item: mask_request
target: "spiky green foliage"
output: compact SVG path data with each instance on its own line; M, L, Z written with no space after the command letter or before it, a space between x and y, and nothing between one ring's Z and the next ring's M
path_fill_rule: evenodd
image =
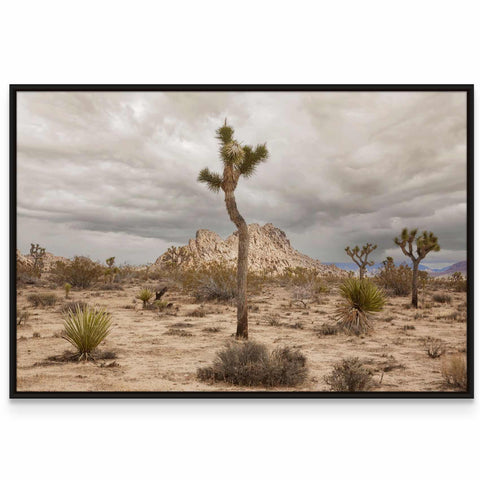
M140 292L138 296L136 298L142 301L143 303L143 307L145 308L154 295L154 292L147 288L143 288Z
M239 173L248 178L254 174L256 169L259 164L267 160L268 156L268 151L265 144L261 145L258 145L254 151L251 146L244 146L243 149L245 154L243 161L238 167Z
M431 232L424 231L419 235L417 237L418 229L414 229L409 232L407 228L403 228L400 238L396 237L394 241L397 245L401 247L403 253L407 256L412 259L413 262L418 262L424 258L429 252L433 251L437 252L440 251L440 246L438 243L438 238Z
M64 332L61 336L76 348L79 360L86 360L94 358L94 353L99 344L107 337L111 330L111 315L103 309L99 309L95 307L80 307L78 306L74 309L69 309L66 313L66 317L64 321Z
M200 171L197 180L202 183L205 183L210 190L216 193L220 190L222 183L222 179L220 175L216 173L212 173L208 168L205 168Z
M111 258L107 258L106 261L105 261L108 267L113 267L113 266L115 262L115 257L109 257Z
M359 335L373 329L368 316L382 310L385 304L386 298L384 292L376 286L371 281L352 278L348 278L340 287L340 293L342 300L336 311L339 327L348 333Z
M220 147L219 151L222 162L226 166L232 166L236 175L235 181L236 183L241 175L248 178L253 175L258 165L268 159L268 150L265 144L259 144L254 148L248 145L243 145L233 138L234 129L227 124L225 119L225 124L216 131L216 137L220 142ZM197 179L200 183L205 183L210 190L216 193L224 187L224 180L223 176L215 172L211 172L208 168L204 168L200 172Z

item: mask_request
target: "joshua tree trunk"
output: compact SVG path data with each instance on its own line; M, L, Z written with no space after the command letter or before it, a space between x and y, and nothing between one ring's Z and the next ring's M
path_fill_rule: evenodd
M247 298L247 286L248 258L249 238L248 227L244 219L240 214L237 207L233 190L225 189L225 200L227 211L231 220L235 224L238 229L238 249L237 272L237 328L236 337L248 339L248 321Z
M360 280L363 280L365 272L365 269L362 267L361 267L359 272L359 276Z
M242 175L247 178L253 174L257 166L268 158L268 151L265 144L257 145L255 149L248 145L242 145L233 138L234 130L228 124L225 118L225 124L217 130L217 139L221 142L220 155L224 166L223 175L212 172L207 168L202 169L198 176L198 181L206 184L211 191L215 192L224 191L226 208L231 220L238 229L237 287L237 328L236 337L248 339L247 286L249 238L248 226L238 210L234 194L239 179Z
M414 261L413 263L412 280L412 305L416 308L418 308L418 272L419 262Z

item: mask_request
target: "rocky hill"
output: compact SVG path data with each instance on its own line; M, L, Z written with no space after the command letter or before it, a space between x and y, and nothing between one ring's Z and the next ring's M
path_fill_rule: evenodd
M342 271L333 265L326 265L294 249L291 245L285 233L269 223L263 226L252 224L248 225L250 235L249 258L249 271L267 271L273 273L281 273L287 268L301 267L306 268L314 268L323 274L331 273L338 274ZM234 233L224 240L217 233L207 230L198 230L195 239L190 239L187 245L180 247L172 247L155 261L155 265L160 266L170 263L183 267L188 267L213 261L224 261L233 263L237 260L238 242L238 232Z
M60 256L56 256L49 252L45 252L43 259L44 271L49 272L55 265L57 261L68 262L68 259ZM33 266L34 262L33 257L28 254L25 255L20 252L20 250L16 249L17 264L22 265L27 267L29 266Z

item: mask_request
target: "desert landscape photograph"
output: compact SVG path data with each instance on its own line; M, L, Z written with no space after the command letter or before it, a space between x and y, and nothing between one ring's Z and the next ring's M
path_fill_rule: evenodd
M110 393L160 394L203 393L229 395L249 393L320 395L471 394L470 293L467 240L468 92L464 89L284 89L149 89L18 89L14 90L15 146L15 188L12 328L15 394Z

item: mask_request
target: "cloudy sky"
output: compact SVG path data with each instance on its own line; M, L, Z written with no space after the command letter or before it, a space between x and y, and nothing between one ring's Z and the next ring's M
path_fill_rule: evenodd
M323 261L348 261L344 246L372 242L379 244L373 259L380 261L388 255L404 259L392 240L405 226L431 230L438 235L442 251L428 255L430 262L449 263L466 259L466 93L460 92L36 92L18 92L18 248L27 251L31 242L39 243L52 253L69 257L80 254L103 260L113 254L119 263L151 263L171 245L184 245L200 227L210 229L225 237L234 230L226 212L221 194L214 194L195 181L201 167L221 171L214 131L227 119L235 129L237 139L246 144L266 143L271 155L268 162L259 167L254 177L240 180L237 190L237 204L248 223L272 223L286 232L294 248Z

